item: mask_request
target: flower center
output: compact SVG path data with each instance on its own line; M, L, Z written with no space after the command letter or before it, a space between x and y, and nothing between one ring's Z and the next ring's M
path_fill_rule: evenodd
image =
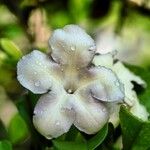
M75 92L71 89L68 89L67 92L69 94L73 94Z

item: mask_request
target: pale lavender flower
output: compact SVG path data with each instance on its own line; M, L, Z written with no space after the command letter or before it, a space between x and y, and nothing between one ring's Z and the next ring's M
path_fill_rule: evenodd
M50 55L47 55L37 50L32 51L31 53L25 56L18 62L17 69L18 80L23 86L31 91L36 94L43 94L37 103L34 110L33 122L37 130L48 139L55 138L69 131L70 127L74 124L79 130L89 134L93 134L100 130L108 121L110 117L110 105L113 104L122 103L125 98L124 82L121 82L122 78L117 76L116 71L110 66L98 64L97 56L95 56L96 46L94 40L88 35L87 35L83 29L76 25L67 25L62 29L58 29L54 31L49 41L50 46L52 51ZM112 61L111 57L109 60ZM117 75L121 76L120 74Z

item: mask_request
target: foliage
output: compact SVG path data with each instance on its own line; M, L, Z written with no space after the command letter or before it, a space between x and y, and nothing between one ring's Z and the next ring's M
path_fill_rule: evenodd
M149 142L150 144L150 137L149 139L150 133L150 122L143 122L143 121L138 119L131 114L125 107L126 106L122 106L120 112L120 121L122 130L123 146L124 150L146 150L150 147Z
M107 27L112 27L117 37L121 37L122 33L126 32L126 36L125 40L130 41L138 40L137 43L132 44L133 47L127 46L122 49L130 48L128 52L132 49L139 49L132 54L124 52L125 58L138 54L131 62L135 62L142 67L133 66L128 64L125 65L133 72L142 78L147 84L146 88L143 88L136 84L133 89L137 92L140 103L144 105L150 114L150 60L149 43L150 23L149 16L150 12L149 6L146 1L142 0L144 4L133 3L129 2L130 0L121 1L117 0L92 0L63 0L59 1L53 0L21 0L23 1L0 0L0 79L0 88L2 87L5 92L4 97L2 92L0 90L0 106L5 97L11 101L19 113L12 117L9 126L6 126L0 118L0 150L25 150L29 149L34 150L96 150L146 150L150 149L150 122L140 120L134 116L129 112L129 108L125 106L121 106L120 113L120 124L116 127L109 123L104 126L99 132L94 135L87 135L79 131L73 126L69 132L56 139L48 140L43 137L37 132L32 123L33 109L40 95L35 95L27 91L20 86L16 78L16 65L18 60L25 54L34 49L42 49L42 51L50 50L47 46L48 39L53 29L72 23L82 25L87 31L92 33L102 31ZM140 50L136 45L140 43L144 45ZM9 117L8 113L5 118ZM30 16L35 15L33 18ZM122 141L120 140L122 136Z

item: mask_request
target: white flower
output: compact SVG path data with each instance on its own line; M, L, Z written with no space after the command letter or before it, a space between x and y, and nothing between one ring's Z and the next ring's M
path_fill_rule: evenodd
M111 69L118 77L120 81L124 86L125 94L125 98L124 100L126 104L130 106L130 111L131 113L144 121L148 119L149 114L144 106L140 104L135 91L133 89L134 86L132 82L133 81L140 85L144 86L146 85L144 81L139 77L135 75L124 66L120 61L114 62L114 56L113 51L112 53L108 53L103 55L98 54L94 56L93 63L96 66L104 66ZM115 125L117 125L119 121L119 110L120 106L112 103L113 104L109 104L109 106L111 114L110 119L109 121L113 123Z
M93 134L100 130L109 119L109 108L106 106L112 102L119 103L123 102L124 98L124 88L118 77L116 75L109 67L105 66L95 66L91 65L96 49L95 43L91 37L85 33L85 31L78 26L74 25L68 25L61 29L55 30L51 37L49 41L52 51L50 56L46 55L39 51L35 50L29 54L23 57L18 63L17 68L18 80L24 87L37 94L43 94L37 103L34 111L33 122L37 130L48 139L55 138L63 134L68 131L73 124L80 130L88 134Z

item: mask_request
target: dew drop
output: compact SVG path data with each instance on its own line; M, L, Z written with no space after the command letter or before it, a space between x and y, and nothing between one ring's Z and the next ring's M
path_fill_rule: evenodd
M36 64L41 65L42 65L42 63L38 61L36 61Z
M25 56L23 56L22 58L24 61L25 57Z
M73 46L71 46L71 50L74 51L75 51L76 48Z
M61 69L62 73L64 70L62 67Z
M40 81L38 81L33 84L37 87L40 86Z
M119 82L115 82L115 85L118 86L119 86Z
M95 46L91 46L89 49L89 51L95 51L96 50L96 46L94 45Z
M71 91L73 90L69 89L66 91L70 94L73 92Z
M38 74L36 73L38 72L34 72L34 75Z
M104 112L106 112L106 109L104 108L101 110Z
M60 122L58 121L57 120L55 125L58 126L60 125Z
M43 113L43 111L38 109L35 109L34 112L35 115L42 115Z
M54 50L54 48L55 47L51 46L51 49Z

